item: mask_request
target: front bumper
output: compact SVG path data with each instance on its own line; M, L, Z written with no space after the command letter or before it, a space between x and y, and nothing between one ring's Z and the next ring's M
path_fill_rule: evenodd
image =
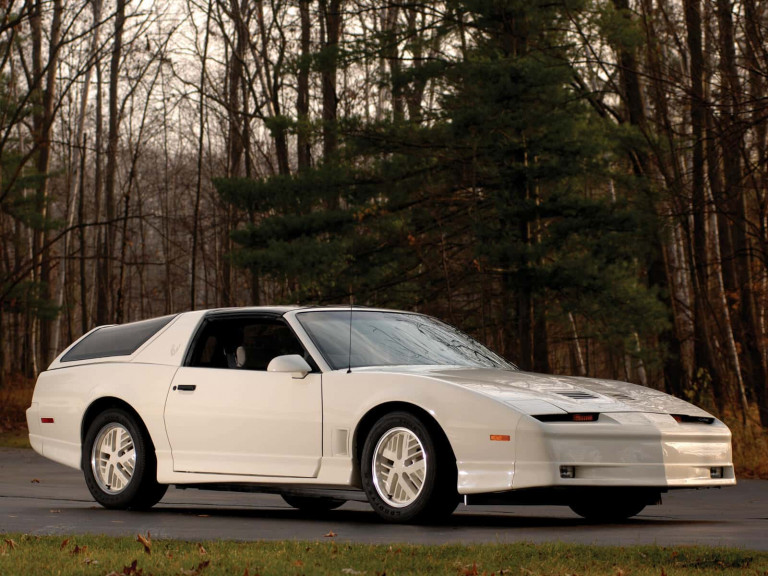
M572 486L655 487L678 488L734 485L736 482L732 463L731 432L719 419L710 424L694 423L679 423L669 414L641 413L603 413L597 422L542 423L530 418L521 419L516 436L516 462L513 489L540 486ZM561 466L573 467L573 478L561 478ZM712 468L721 469L722 478L712 478Z
M719 419L710 424L677 422L668 414L636 413L601 413L597 422L541 422L531 417L521 418L515 431L515 462L459 462L459 494L483 494L529 488L652 488L661 491L678 488L696 488L736 485L732 461L731 432ZM572 468L572 477L562 477L562 466ZM721 477L713 479L713 467Z

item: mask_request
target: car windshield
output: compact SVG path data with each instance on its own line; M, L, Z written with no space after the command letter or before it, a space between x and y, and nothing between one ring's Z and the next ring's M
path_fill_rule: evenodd
M297 318L333 370L351 367L414 365L442 365L496 368L507 370L516 369L513 365L470 337L450 326L428 316L407 313L355 310L351 313L337 310L304 312L297 314ZM351 333L351 352L350 347L350 329Z

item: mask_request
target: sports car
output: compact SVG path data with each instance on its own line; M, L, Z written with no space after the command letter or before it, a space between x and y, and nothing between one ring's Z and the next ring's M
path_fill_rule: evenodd
M27 417L31 446L44 457L82 471L93 498L107 508L147 509L161 500L168 487L279 493L292 506L316 513L336 508L348 500L367 501L380 517L390 522L431 521L449 516L460 503L559 504L592 521L617 521L636 515L647 505L660 503L661 494L673 489L735 485L730 430L718 419L689 403L656 390L623 382L526 373L473 339L437 319L417 313L357 307L256 307L186 312L127 324L97 327L70 345L38 378Z

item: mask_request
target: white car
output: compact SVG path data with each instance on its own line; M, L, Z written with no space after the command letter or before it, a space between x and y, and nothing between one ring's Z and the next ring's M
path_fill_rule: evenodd
M106 508L149 508L162 499L167 487L274 492L297 508L316 512L333 509L348 500L368 501L381 518L395 522L434 520L451 514L459 503L564 504L585 518L598 521L622 520L636 514L671 489L735 485L730 432L722 422L689 403L655 390L622 382L525 373L459 331L427 315L379 309L355 308L259 307L188 312L140 322L95 328L70 346L39 376L27 417L32 447L45 457L82 471L93 497Z

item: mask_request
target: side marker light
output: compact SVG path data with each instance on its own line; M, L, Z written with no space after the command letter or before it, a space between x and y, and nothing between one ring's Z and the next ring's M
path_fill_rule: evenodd
M41 423L54 423L54 418L48 418L45 417L41 418Z
M510 441L510 436L508 435L496 435L492 434L491 436L490 434L490 440L493 441Z

